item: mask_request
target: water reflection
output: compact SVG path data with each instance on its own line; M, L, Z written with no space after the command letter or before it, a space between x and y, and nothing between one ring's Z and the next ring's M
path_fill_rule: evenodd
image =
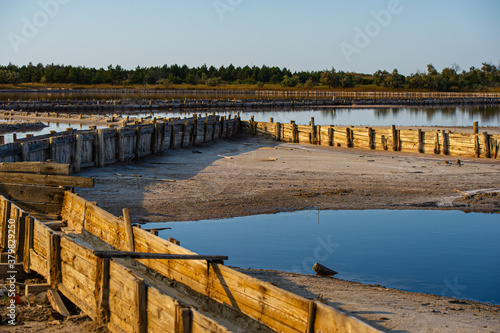
M311 268L316 261L339 272L338 278L452 297L473 299L487 302L500 303L500 252L498 215L488 214L467 214L457 211L394 211L382 210L360 211L312 211L253 216L213 221L158 223L150 223L147 227L169 226L172 230L160 231L160 236L165 239L172 237L180 239L182 246L201 254L229 255L228 265L314 274Z

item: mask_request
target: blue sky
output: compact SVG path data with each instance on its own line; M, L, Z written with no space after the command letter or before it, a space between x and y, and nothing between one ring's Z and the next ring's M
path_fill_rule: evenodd
M333 0L174 0L110 1L96 0L26 0L20 1L0 0L0 64L51 63L92 67L102 67L119 64L126 68L175 64L193 66L204 65L262 65L286 67L292 70L320 70L333 67L339 70L372 73L379 69L391 70L397 67L404 75L425 69L428 63L433 63L438 70L456 63L465 70L472 66L480 67L484 61L500 64L500 1L496 0L380 0L337 1Z

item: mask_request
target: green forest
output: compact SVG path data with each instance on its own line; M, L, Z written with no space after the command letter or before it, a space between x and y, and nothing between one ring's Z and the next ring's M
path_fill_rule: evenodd
M490 63L483 63L481 68L472 67L467 70L461 70L458 65L454 65L439 72L432 64L427 65L426 73L419 71L407 76L401 75L396 68L391 72L384 70L379 70L372 74L366 74L338 71L333 68L328 70L292 72L286 68L262 66L244 67L226 66L217 67L204 65L200 67L193 67L174 65L158 67L138 67L132 70L124 69L119 65L96 69L82 66L48 65L30 63L21 67L11 64L4 66L0 66L0 84L11 84L15 85L27 83L50 84L97 85L103 84L120 86L135 85L158 85L167 88L176 85L203 85L211 87L216 87L222 85L254 85L254 88L264 88L267 84L289 88L295 87L308 89L321 88L325 89L330 88L342 89L355 88L362 89L376 86L389 90L393 89L401 90L458 91L488 91L500 89L500 67Z

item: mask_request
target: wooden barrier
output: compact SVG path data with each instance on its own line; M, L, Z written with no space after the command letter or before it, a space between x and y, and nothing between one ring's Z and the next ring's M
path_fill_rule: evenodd
M31 137L12 143L0 145L0 162L37 161L43 162L50 160L59 163L70 164L72 172L78 172L83 168L96 166L101 167L118 162L125 162L158 153L163 150L170 148L175 149L184 148L221 138L227 138L234 135L238 132L240 119L225 119L218 116L211 116L204 118L192 118L180 120L156 121L150 124L131 125L126 127L102 129L97 130L64 132L63 135L56 133L51 136Z
M492 135L485 132L481 134L467 133L456 133L446 130L425 131L421 129L398 130L394 125L390 129L384 128L371 128L327 126L315 126L313 121L308 125L296 125L294 121L289 124L282 124L270 122L256 122L252 120L242 122L243 125L249 128L250 133L255 134L267 135L279 141L298 143L304 143L330 146L369 149L448 155L452 156L477 157L499 159L500 135Z
M140 259L141 263L160 274L172 280L178 281L197 293L215 300L259 321L274 330L284 332L306 332L309 325L318 325L318 332L335 332L343 329L346 322L356 326L349 326L357 331L366 332L379 332L369 326L343 314L328 306L320 306L320 311L310 314L311 308L311 301L219 264L198 260L183 261L179 260ZM62 215L69 227L77 232L87 232L98 237L118 250L127 251L128 247L124 221L106 212L100 208L71 193L66 192L64 202ZM190 251L139 228L133 227L135 251L153 253L178 254L195 254ZM112 316L114 324L132 325L132 322L128 322ZM132 280L119 280L123 284L129 284L128 291L132 292ZM158 319L155 315L150 326L148 320L148 327L155 327ZM335 326L334 322L329 323L330 318L335 318L339 326ZM127 304L135 304L134 300L127 300ZM159 296L154 292L148 292L148 295ZM160 304L154 303L153 309L157 308ZM171 322L172 318L168 317L164 319ZM172 307L167 303L164 307ZM122 304L118 300L116 304Z

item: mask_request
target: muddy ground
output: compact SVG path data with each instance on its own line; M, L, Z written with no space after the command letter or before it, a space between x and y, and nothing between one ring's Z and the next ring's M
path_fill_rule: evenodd
M79 175L96 178L96 188L79 190L83 197L99 203L101 207L119 216L123 207L130 207L135 222L152 222L212 219L315 208L324 209L456 209L481 212L500 212L500 197L497 192L487 193L490 189L500 190L500 160L471 158L457 158L443 156L329 147L301 144L282 143L259 137L233 139L182 150L168 150L163 155L148 158L138 162L85 171Z

